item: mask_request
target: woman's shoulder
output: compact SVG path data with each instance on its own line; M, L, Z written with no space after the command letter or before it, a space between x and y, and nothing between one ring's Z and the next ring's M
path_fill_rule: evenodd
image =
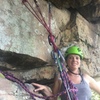
M83 73L83 77L88 84L89 84L91 77L91 76L86 73Z
M84 74L85 81L86 80L87 80L91 89L92 89L98 93L100 94L100 85L98 84L94 78L87 74Z
M85 73L83 73L83 77L88 80L90 80L90 78L92 78L89 74Z
M90 75L86 73L83 73L83 76L86 78Z
M54 77L54 80L57 82L61 82L62 80L60 76L60 73L56 73Z
M89 83L94 82L92 81L96 81L88 74L84 73L83 76L85 80Z

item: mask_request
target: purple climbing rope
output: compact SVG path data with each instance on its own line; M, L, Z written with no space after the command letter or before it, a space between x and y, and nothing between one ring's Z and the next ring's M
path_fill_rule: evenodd
M56 97L61 95L63 94L67 94L68 98L68 100L78 100L76 94L77 90L73 85L71 81L69 80L67 72L66 73L65 61L64 57L63 57L61 52L58 48L55 43L55 37L52 33L51 28L51 7L49 4L49 26L46 22L43 16L42 15L40 8L37 1L35 0L34 1L35 4L38 11L38 13L35 11L31 4L28 0L22 0L22 2L25 6L33 15L45 28L49 34L48 37L49 44L52 46L53 50L52 53L53 51L53 56L55 63L57 66L60 73L61 78L65 88L65 91L63 91L55 95L51 96L39 96L31 92L30 91L23 82L18 79L11 74L10 74L6 72L0 71L5 77L6 78L10 80L19 84L25 91L29 93L33 100L36 100L35 97L42 98L46 100L48 100L50 98Z

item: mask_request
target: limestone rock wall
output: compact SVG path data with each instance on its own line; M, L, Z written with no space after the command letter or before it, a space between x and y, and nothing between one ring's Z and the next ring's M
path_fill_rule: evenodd
M1 0L0 3L0 49L6 51L13 52L20 54L26 54L32 57L36 57L43 60L52 66L48 66L40 68L34 68L32 61L37 60L35 59L33 60L29 59L25 58L25 60L31 64L33 69L28 70L24 70L18 71L20 70L14 71L8 71L10 72L16 76L16 77L24 82L33 79L41 80L44 79L52 79L54 76L55 70L54 66L52 67L53 62L52 64L53 59L51 57L51 53L52 47L49 45L48 40L48 33L44 27L37 20L26 8L22 3L21 0ZM100 25L99 23L93 24L89 22L80 15L79 13L75 12L75 14L70 13L67 9L59 9L55 7L54 8L53 4L51 9L52 13L51 26L52 32L56 39L56 44L61 50L64 55L64 53L65 49L71 45L77 45L83 50L84 56L81 67L83 70L81 71L84 71L88 73L92 76L99 79L96 81L99 81L100 73L100 61L99 63L100 57ZM31 100L30 95L25 92L18 84L12 82L0 77L0 99L2 100L6 99L11 100L27 100L27 99ZM48 3L44 0L38 0L39 5L41 9L43 15L47 23L48 23ZM0 54L0 67L2 65L1 61L3 60L1 56L3 56L4 55ZM34 8L36 6L35 5L32 0L30 0L31 3ZM30 91L33 91L34 87L30 88L33 89ZM18 67L18 63L14 60L17 64L16 64ZM7 65L11 66L13 68L9 63ZM5 64L3 61L3 65L5 65ZM28 89L31 86L29 85ZM9 94L7 93L11 93L11 95ZM36 99L39 100L39 98ZM14 66L14 61L13 64ZM24 64L19 64L22 65ZM28 64L27 67L28 69Z
M1 78L0 76L0 82L1 80L0 87L0 100L34 100L27 91L18 84L15 83L8 80L4 78ZM33 85L29 84L25 84L25 85L29 91L33 94L33 93L38 96L42 96L41 97L43 96L39 93L35 93L33 92L34 88ZM35 100L46 100L41 98L36 97L35 96Z
M49 46L48 39L48 34L45 28L38 22L36 18L33 17L33 16L22 3L22 1L20 0L15 1L11 0L5 1L7 0L2 0L0 7L1 10L0 11L1 16L0 17L0 36L1 34L0 41L0 48L4 50L11 51L19 53L26 54L36 57L38 57L46 61L48 61L50 60L50 56L49 54L51 51L51 47ZM58 23L59 23L59 27L64 21L65 24L68 20L68 16L70 15L66 13L64 14L65 11L58 10L56 13L57 8L53 8L53 16L57 15L56 16L56 18L53 17L51 21L52 29L52 30L55 36L56 32L58 34L60 31L58 27ZM44 17L48 24L48 4L42 0L40 0L39 3L40 8L42 8L41 10ZM60 14L61 16L63 13L63 17L57 18ZM32 2L33 6L35 6L34 3L33 4ZM58 22L56 21L59 20ZM62 23L61 21L62 19Z
M0 7L0 49L8 51L10 51L23 54L27 54L34 57L37 57L46 61L49 63L52 62L51 55L51 53L50 55L52 49L48 42L48 33L46 30L37 20L26 8L22 3L21 0L15 0L17 1L11 0L1 0ZM52 31L54 35L56 38L56 43L59 48L65 48L70 45L76 44L80 46L82 48L84 55L84 60L82 64L83 67L82 68L91 75L94 76L99 76L100 69L99 65L100 65L99 61L100 59L100 37L100 25L98 24L92 24L90 23L86 20L78 13L75 14L77 15L73 18L74 20L74 22L70 23L70 18L71 16L69 11L67 10L62 10L55 8L52 4L52 14L51 25ZM48 3L43 0L37 0L39 1L39 5L41 9L43 15L47 23L48 21ZM33 6L34 7L35 6L32 0L31 3ZM69 27L66 26L69 25Z
M84 69L87 69L88 67L88 71L91 75L92 76L99 76L100 66L99 68L100 62L99 64L100 54L99 52L100 48L100 42L99 44L100 40L100 33L99 33L100 31L98 30L99 28L99 24L95 25L97 24L92 25L94 24L89 23L80 16L81 17L77 16L77 20L76 21L78 28L79 37L80 41L79 45L80 45L84 53L84 59L85 57L84 62L87 64L83 64Z

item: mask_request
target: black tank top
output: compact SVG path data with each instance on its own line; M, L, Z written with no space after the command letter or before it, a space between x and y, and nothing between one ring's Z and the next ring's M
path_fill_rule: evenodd
M91 100L91 95L92 97L91 90L88 83L87 83L83 77L83 75L81 75L82 79L81 83L77 84L73 84L78 90L76 94L77 94L77 96L78 100ZM67 100L67 96L68 95L65 94L61 95L61 100ZM61 86L61 91L64 91L65 90L63 84Z

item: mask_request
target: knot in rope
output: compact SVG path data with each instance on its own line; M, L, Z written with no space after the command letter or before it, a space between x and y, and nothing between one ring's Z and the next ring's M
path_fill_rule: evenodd
M55 44L55 40L56 42L55 37L55 36L51 34L49 34L48 37L49 44L53 46L53 50L56 52L57 52L57 48L58 49L56 45Z

